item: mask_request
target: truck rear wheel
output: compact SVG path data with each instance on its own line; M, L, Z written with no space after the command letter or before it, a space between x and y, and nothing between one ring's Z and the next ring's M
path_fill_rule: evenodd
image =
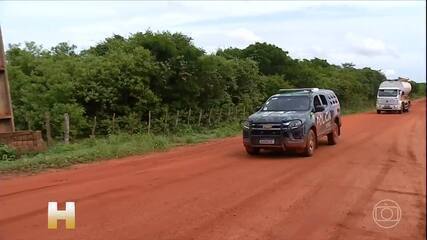
M339 137L339 131L340 131L339 127L336 122L334 122L332 128L332 132L327 135L328 140L328 144L331 145L336 145L338 143Z
M306 146L304 150L304 156L309 157L311 157L312 156L317 145L317 142L316 135L313 130L314 129L310 129L309 133L308 133Z
M377 114L381 114L381 110L377 110Z
M259 154L260 150L260 148L245 146L246 152L250 155L255 155Z

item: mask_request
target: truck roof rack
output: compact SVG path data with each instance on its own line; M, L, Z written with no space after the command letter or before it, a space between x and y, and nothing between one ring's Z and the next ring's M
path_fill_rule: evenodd
M298 92L303 91L314 92L319 91L319 88L296 88L294 89L279 89L279 93L288 92Z

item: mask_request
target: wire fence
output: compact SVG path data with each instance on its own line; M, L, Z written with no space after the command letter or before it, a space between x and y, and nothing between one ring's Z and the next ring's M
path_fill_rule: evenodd
M239 122L246 118L252 109L242 105L229 105L231 106L203 109L196 109L190 108L171 111L167 109L160 111L150 111L139 113L134 113L124 116L119 116L113 112L110 117L100 116L93 116L88 119L88 133L81 138L87 137L94 138L98 136L103 136L111 134L124 133L134 134L136 133L159 134L169 134L178 132L213 128L223 124L228 124L232 122ZM58 130L58 123L52 123L51 119L52 117L49 112L45 112L44 116L43 131L43 136L49 145L55 140L60 140L67 144L76 135L69 132L73 128L72 124L73 120L68 113L63 113L63 121L60 127L64 131L52 131L52 124Z

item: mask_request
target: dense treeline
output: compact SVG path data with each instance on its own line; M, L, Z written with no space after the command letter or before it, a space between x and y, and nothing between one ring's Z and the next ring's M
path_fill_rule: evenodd
M92 119L96 115L99 122L97 129L98 133L108 133L113 114L120 129L140 129L147 116L149 110L156 116L163 116L165 112L191 109L195 112L201 109L227 109L232 106L243 106L251 110L280 88L297 87L316 87L333 89L337 94L344 108L359 108L374 102L378 85L386 78L378 71L369 68L357 69L351 64L333 65L322 59L302 60L292 59L287 52L276 46L265 43L255 43L243 49L232 48L219 50L214 54L208 54L202 49L195 46L189 37L179 33L155 33L148 31L133 34L127 38L115 35L88 49L80 52L76 52L76 46L62 43L48 50L32 42L21 45L10 45L7 52L8 66L16 125L21 129L43 129L43 118L45 111L50 113L54 133L58 135L62 130L62 117L65 112L70 113L72 136L87 136L90 132Z

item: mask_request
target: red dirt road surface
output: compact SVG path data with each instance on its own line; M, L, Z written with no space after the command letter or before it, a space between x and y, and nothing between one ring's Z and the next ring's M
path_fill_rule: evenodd
M366 113L347 116L343 119L343 134L338 145L332 146L321 144L311 159L287 154L263 154L259 156L248 156L243 149L241 137L229 138L196 145L176 148L166 152L144 155L80 166L65 170L47 172L33 176L16 176L0 180L0 240L31 239L74 239L78 240L159 239L200 239L289 240L302 239L425 239L426 209L426 135L425 100L414 103L411 112L407 114L386 114ZM62 220L57 230L47 230L47 201L59 201L62 209L65 201L74 201L76 205L76 229L66 231ZM398 207L400 207L400 222L393 228L382 228L373 221L373 212L380 212L380 220L394 221L398 219ZM375 208L376 203L386 198L395 201L398 205Z

